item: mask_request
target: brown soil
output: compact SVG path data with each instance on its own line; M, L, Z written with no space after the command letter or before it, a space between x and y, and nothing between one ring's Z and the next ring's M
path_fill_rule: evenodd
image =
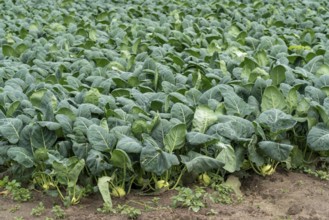
M158 205L151 200L155 197L149 196L141 196L136 193L132 193L128 197L114 201L115 205L120 204L127 204L142 209L142 215L137 219L174 219L172 220L181 219L215 219L234 220L238 219L251 220L262 219L279 220L287 219L302 220L321 220L329 219L329 181L320 180L314 177L299 173L280 171L266 178L254 175L242 180L242 187L243 199L239 203L228 205L215 204L211 202L207 202L207 207L202 209L197 213L187 209L171 207L171 197L176 194L176 191L168 191L159 196L159 200ZM25 219L44 219L47 217L54 217L51 211L52 206L60 201L38 193L34 193L33 200L26 203L20 203L14 202L8 198L0 197L0 219L11 220L21 216ZM95 195L82 200L80 204L65 209L66 219L73 220L116 220L127 219L126 216L117 214L115 215L103 214L97 213L97 208L101 207L102 203L101 198ZM46 205L46 212L40 217L34 217L30 215L32 208L36 207L41 200ZM216 215L209 215L210 210L214 211Z

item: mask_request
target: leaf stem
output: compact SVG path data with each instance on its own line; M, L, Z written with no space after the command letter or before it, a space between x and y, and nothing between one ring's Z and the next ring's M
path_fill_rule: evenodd
M186 169L186 165L181 172L175 184L171 189L175 189L180 182L181 179L187 168Z

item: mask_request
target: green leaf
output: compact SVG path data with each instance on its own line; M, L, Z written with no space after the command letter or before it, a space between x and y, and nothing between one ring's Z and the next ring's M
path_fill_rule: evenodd
M90 149L89 152L85 152L89 154L88 155L86 159L86 163L90 171L93 175L96 175L108 170L112 167L107 161L108 161L108 158L102 153L93 149Z
M272 85L276 86L285 81L286 77L285 72L286 72L286 68L284 66L280 65L278 65L271 69L270 73L270 77L272 80Z
M114 147L116 143L116 137L112 134L110 133L100 126L96 125L92 125L88 128L87 133L88 140L91 144L93 149L103 152L104 151L111 151Z
M199 132L201 133L205 133L205 132L209 126L217 122L218 118L218 117L220 114L215 112L209 108L205 106L200 106L196 108L194 115L193 122L192 120L193 126L193 131Z
M278 109L284 111L287 109L287 105L285 99L283 95L279 90L279 89L273 86L268 86L270 87L266 87L262 97L261 108L263 112L267 110L274 109Z
M133 171L132 164L130 159L126 152L120 149L116 149L111 153L111 157L110 161L114 167L116 167L123 168L123 169L127 168L132 171Z
M97 182L97 185L100 192L103 200L105 204L106 204L110 207L108 208L112 208L112 202L110 192L109 182L113 181L112 180L112 178L107 176L102 176L104 177L100 177Z
M63 114L59 114L55 116L56 120L58 121L63 131L64 135L70 134L74 133L73 132L72 120L67 116Z
M206 145L215 143L219 140L217 138L211 135L209 135L197 132L188 132L186 136L187 142L191 145Z
M230 86L224 85L220 85L219 88L220 91L222 96L224 97L224 103L226 111L228 115L234 115L244 117L247 115L250 115L254 110L254 108L245 102L242 98L238 96Z
M299 84L294 86L289 90L288 95L286 98L287 102L288 105L290 110L289 112L293 112L293 110L295 110L297 108L298 104L298 94L299 96L298 89L300 88L301 84Z
M99 98L101 97L101 93L95 88L91 88L91 89L87 91L84 97L84 103L89 103L93 104L97 106L99 102Z
M48 149L52 147L55 143L57 139L57 136L55 131L52 131L45 127L40 127L42 126L34 125L33 128L30 139L30 141L32 145L32 147L37 148L46 148Z
M248 159L252 162L254 163L259 167L265 163L265 159L264 158L260 153L258 150L257 146L257 142L258 140L256 135L254 135L251 142L248 145Z
M85 166L85 161L84 159L80 159L75 165L70 168L68 175L68 187L74 188L74 186L75 188L80 174L84 168Z
M231 140L238 141L250 141L250 137L254 134L254 130L253 126L251 122L245 119L233 116L220 116L219 118L220 122L216 124L211 126L207 131L206 133L209 135L214 136L221 136Z
M314 101L320 104L322 104L325 98L326 98L326 94L324 92L317 88L312 86L307 86L305 89L305 97L308 97L312 99L312 101Z
M13 48L9 45L3 45L2 48L2 52L4 56L12 57L16 57L17 55L17 54L14 48Z
M276 134L280 133L281 132L286 131L292 128L296 125L297 122L292 118L292 116L285 113L277 109L271 109L273 110L269 110L262 112L256 121L264 128L268 129L271 133Z
M6 116L8 117L12 117L15 112L19 107L21 102L20 101L16 101L11 104L6 112Z
M164 140L165 149L170 153L174 151L174 150L181 149L185 144L186 129L186 125L184 124L178 124L171 128L167 134L165 135Z
M1 136L9 141L9 143L14 144L18 143L18 142L20 138L20 132L23 126L23 121L17 118L8 118L6 119L1 119L0 122L0 132Z
M307 136L307 143L312 150L317 151L325 151L329 150L329 131L328 127L324 124L323 123L319 123L319 124L313 127L312 128L309 132Z
M159 148L150 146L147 146L143 148L140 156L140 160L141 166L144 170L148 172L152 172L158 175L162 175L165 171L169 170L173 165L178 165L179 163L177 156L175 154L171 154L163 151Z
M202 155L195 152L190 151L185 157L185 155L181 155L182 163L184 163L185 164L188 171L189 172L200 173L208 171L214 169L216 170L222 167L223 165L219 160L212 158L208 156Z
M60 124L56 122L46 121L40 121L38 122L37 122L40 126L46 128L51 131L55 131L61 128L61 125Z
M222 144L223 148L219 154L217 155L216 159L224 165L223 169L227 170L228 172L233 173L236 169L236 157L235 152L232 146L230 145L226 145Z
M258 143L260 150L266 155L272 159L276 161L281 162L285 160L289 157L290 152L292 151L293 147L292 145L276 143L277 142L267 141L262 141Z
M122 136L124 137L120 138L117 144L116 148L119 149L120 149L128 153L140 153L142 149L142 147L141 143L137 140L133 138L126 136Z
M7 152L8 157L10 157L10 158L26 168L30 168L34 166L34 162L32 154L24 148L20 147L17 147L13 146L15 147L10 147Z
M173 125L172 123L167 120L163 119L161 119L157 125L156 125L152 131L151 135L155 140L160 147L163 147L164 141L164 139L166 135L169 131Z
M228 115L233 115L237 116L244 117L251 114L254 110L254 108L243 100L243 99L234 93L229 93L231 94L223 94L224 98L224 103L226 111Z
M171 116L172 118L176 118L178 119L188 127L192 124L193 116L194 112L187 106L181 103L176 103L172 106L171 111Z

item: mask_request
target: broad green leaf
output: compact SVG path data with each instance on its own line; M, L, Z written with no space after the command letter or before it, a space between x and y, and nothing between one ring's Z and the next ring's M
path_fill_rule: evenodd
M93 149L90 149L88 153L88 155L86 159L86 164L90 171L90 172L94 174L94 175L99 174L110 169L112 166L107 162L108 160L107 156L100 152Z
M287 105L285 99L283 95L279 90L279 89L273 86L270 86L265 89L262 97L261 108L263 112L267 110L273 109L277 109L283 111L284 111L287 109Z
M102 176L104 177L100 177L97 182L97 185L100 192L103 200L105 204L107 204L109 208L112 208L112 202L110 193L109 188L110 188L108 183L112 181L112 178L107 176Z
M220 122L213 125L207 130L206 134L213 136L221 136L226 138L230 140L239 141L250 141L250 138L254 132L254 130L253 126L251 122L245 119L233 116L220 116L219 118Z
M95 105L91 104L80 104L78 110L76 114L78 117L91 118L92 116L92 114L103 115L104 111Z
M248 159L252 162L254 163L259 167L265 163L265 161L264 157L260 154L259 149L255 146L257 146L257 142L258 140L256 135L254 135L252 139L248 145Z
M10 159L7 154L8 149L14 146L10 145L2 145L0 148L0 166L2 166L6 163L10 161Z
M176 103L172 106L171 111L171 117L176 118L180 120L185 124L187 128L192 124L193 116L194 112L187 106L181 103Z
M27 149L20 147L12 146L14 147L10 147L7 152L8 157L10 157L10 158L26 168L30 168L34 166L34 163L33 156Z
M233 173L236 169L236 157L235 152L232 146L230 145L226 145L222 144L223 148L219 154L217 155L216 159L223 164L224 164L223 169L227 170L228 172Z
M269 60L265 50L262 50L258 51L255 55L255 59L256 59L258 64L263 67L268 65L269 64Z
M76 178L77 177L75 176L80 174L80 172L74 172L79 170L83 162L84 165L84 162L81 158L80 160L76 157L71 157L69 158L65 158L61 160L58 160L58 159L52 162L52 167L54 172L56 176L56 179L60 184L67 185L69 184L70 181ZM73 175L71 179L70 175ZM76 164L78 166L75 168ZM71 185L72 183L72 182L70 183Z
M71 134L72 134L73 130L73 127L71 119L67 116L63 114L59 114L55 116L56 119L60 125L63 131L64 135Z
M298 94L299 96L298 89L299 89L301 85L299 84L300 85L296 85L289 90L288 95L286 98L288 106L289 106L290 111L289 111L290 113L297 108L299 99L299 98Z
M193 88L189 90L185 93L185 95L186 97L191 106L196 106L199 102L200 98L202 95L202 93L198 90L194 88Z
M83 117L77 117L75 121L74 122L73 127L74 139L79 143L83 143L87 141L87 133L88 129L93 123L92 121Z
M318 104L314 105L315 108L318 112L321 117L322 121L328 126L329 126L329 120L328 103L327 104L326 106L322 106ZM328 98L326 98L327 102L328 102Z
M272 159L276 161L281 162L285 160L289 157L290 152L292 151L293 147L292 145L276 143L277 142L267 141L262 141L258 143L260 150L266 155Z
M309 99L304 98L300 100L298 104L296 109L298 116L303 116L307 115L308 112L310 108L310 103Z
M20 132L23 127L23 121L17 118L8 118L6 119L1 119L0 122L0 133L3 138L8 140L10 142L8 143L14 144L18 143L18 142L20 138Z
M72 188L76 187L77 182L80 174L84 168L85 166L85 161L84 159L80 159L74 166L70 168L70 170L68 174L68 182L67 186Z
M87 133L88 140L91 144L93 149L103 152L104 151L111 151L114 147L116 143L116 137L112 134L110 133L100 126L94 125L92 125L88 128Z
M191 145L206 145L215 143L219 140L216 137L209 135L197 132L188 132L186 136L187 142Z
M272 80L272 85L277 86L281 83L285 81L286 77L285 75L286 69L284 66L280 65L278 65L271 69L270 73L270 77Z
M73 142L72 149L74 153L74 155L78 157L79 158L86 158L88 153L91 149L91 147L89 143L87 142L82 143L78 143L74 141ZM71 137L73 138L76 136Z
M323 64L317 69L316 74L318 76L325 75L329 75L329 66L327 64Z
M245 57L243 63L242 61L240 65L243 69L243 71L240 77L244 79L248 79L249 78L252 71L257 67L258 67L258 65L256 61L257 60L253 60L255 59L249 57Z
M90 103L96 105L98 105L100 96L101 96L101 93L97 90L99 89L94 88L91 88L91 89L87 91L84 97L84 103Z
M165 149L170 153L174 151L175 150L183 148L185 144L186 129L186 125L184 124L178 124L171 128L167 134L165 135L164 140Z
M119 140L116 147L118 149L120 149L128 153L140 153L142 149L142 144L137 140L133 138L126 136L124 136L119 139Z
M205 132L209 126L217 122L219 114L215 112L209 108L205 106L200 106L196 108L194 115L193 122L192 120L193 126L193 131L199 132L201 133L205 133Z
M115 167L123 168L124 169L128 168L129 170L133 171L132 164L130 159L126 152L120 149L114 149L111 154L111 156L110 160L111 164Z
M307 64L305 64L303 68L309 72L314 74L315 73L317 72L322 65L324 60L323 56L315 56L314 58L310 60Z
M9 45L3 45L2 48L2 52L4 56L13 57L17 56L17 54L14 48L13 48Z
M292 116L285 113L277 109L273 109L262 112L256 121L264 128L269 130L271 133L276 134L286 131L293 128L296 124L297 123L292 117Z
M244 117L251 114L254 110L254 108L247 103L240 97L234 93L225 93L227 94L223 94L224 98L224 103L226 111L228 115L233 115L237 116Z
M199 154L195 152L190 151L185 157L185 155L181 155L182 163L184 163L185 164L188 171L189 172L201 173L204 172L211 170L216 170L222 167L223 165L220 161L211 157Z
M160 147L163 147L164 143L164 140L166 135L169 131L173 125L172 123L167 120L163 119L161 119L157 125L156 125L152 131L151 135Z
M57 136L55 131L49 130L48 128L35 125L37 126L33 126L33 130L32 130L30 139L32 147L37 148L45 148L49 149L52 148L55 143L57 139Z
M221 102L223 97L221 93L220 86L216 86L212 88L211 88L203 93L202 94L198 99L198 101L199 103L204 105L208 104L208 100L213 99L214 99L220 102L220 100Z
M38 122L37 122L40 126L46 128L51 131L55 131L61 128L61 125L60 124L56 122L46 121L40 121Z
M19 107L21 103L20 101L16 101L11 104L6 112L6 116L8 117L12 117L15 112Z
M313 127L312 128L309 132L307 136L307 143L312 150L317 151L325 151L329 150L329 130L327 126L321 123L319 123L319 124Z
M305 89L305 97L311 98L311 100L316 102L320 104L322 104L325 98L326 98L326 94L324 92L317 88L312 86L307 86Z
M140 156L140 160L141 166L145 171L154 173L158 175L162 175L165 171L169 170L173 165L178 165L179 163L177 156L174 154L168 153L163 151L159 148L154 147L150 146L147 146L143 148Z

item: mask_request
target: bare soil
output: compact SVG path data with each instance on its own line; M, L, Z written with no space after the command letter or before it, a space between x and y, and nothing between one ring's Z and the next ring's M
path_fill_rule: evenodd
M297 220L322 220L329 219L329 181L325 181L302 173L280 171L271 176L265 177L254 175L241 180L242 185L241 190L243 194L243 199L238 203L227 205L215 204L211 202L207 202L207 206L196 213L191 210L180 208L173 208L171 205L171 197L175 195L177 191L168 191L160 195L158 203L153 200L154 196L141 196L134 192L125 198L114 200L114 205L122 204L127 204L133 206L142 210L142 214L138 219L162 219L174 220L179 219L184 220L193 219L213 219L234 220L238 219L251 220L263 219L276 220L290 219ZM25 203L17 203L8 198L0 197L0 220L13 220L18 217L23 217L23 219L46 219L46 217L54 217L51 208L60 201L37 192L33 192L33 200ZM71 220L118 220L127 219L126 215L114 214L100 214L96 209L102 206L101 196L95 195L83 199L80 204L65 209L66 219ZM46 211L42 216L38 217L31 216L31 210L38 205L41 200L46 207ZM215 212L217 214L208 215Z

